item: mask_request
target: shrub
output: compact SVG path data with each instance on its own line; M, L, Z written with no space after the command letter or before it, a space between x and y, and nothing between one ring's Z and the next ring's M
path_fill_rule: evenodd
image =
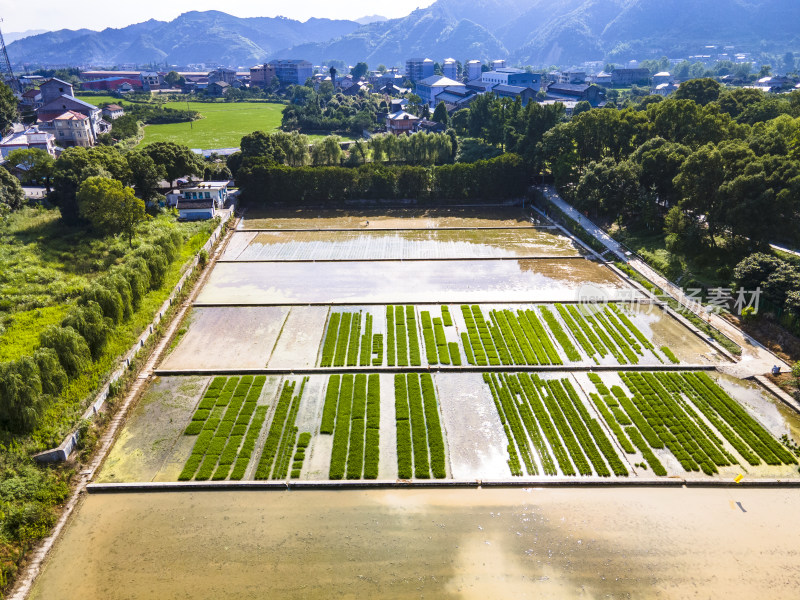
M96 360L100 357L113 328L113 323L111 319L103 316L103 312L97 303L91 300L82 305L74 306L67 314L62 323L62 327L71 327L83 337L88 345L92 358Z
M134 252L134 256L143 258L148 268L150 275L150 288L154 290L160 288L163 284L166 273L168 267L168 263L162 251L156 247L150 244L141 246Z
M147 294L151 286L151 278L150 271L145 260L140 256L134 256L127 259L124 266L121 270L122 275L126 278L129 283L131 290L132 305L134 309L138 309L142 300Z
M79 299L79 303L85 306L95 302L102 310L102 314L110 319L115 325L122 321L124 313L123 301L121 295L116 289L107 287L99 283L95 283L83 291Z
M8 431L19 433L24 433L32 431L38 423L45 406L45 399L42 394L42 387L38 364L30 357L23 357L15 362L0 364L0 421Z
M69 377L74 377L88 369L91 362L91 353L86 341L76 330L70 327L51 326L40 335L40 343L42 347L51 348L55 351L62 366Z
M53 396L59 395L61 391L68 381L67 374L59 360L58 356L54 349L46 347L41 347L34 352L33 358L39 369L40 379L43 393Z

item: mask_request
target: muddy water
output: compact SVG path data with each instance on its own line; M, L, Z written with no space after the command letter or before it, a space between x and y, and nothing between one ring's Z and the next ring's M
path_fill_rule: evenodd
M224 254L223 260L343 260L461 258L465 259L476 258L534 257L545 256L560 257L581 255L569 238L533 228L515 229L390 231L266 232L238 232ZM247 245L236 238L248 239Z
M574 300L586 284L591 284L612 299L629 298L632 292L609 270L588 260L539 260L475 261L289 263L218 263L197 299L198 303L235 304L375 303L474 302L501 300L513 302Z
M91 495L86 498L49 559L31 597L37 600L191 598L195 599L342 598L579 598L795 598L800 587L798 531L800 490L611 489L474 490L305 492L230 492Z
M289 210L273 210L262 212L248 212L241 228L246 229L347 229L351 228L368 229L393 229L397 228L420 229L451 227L483 228L488 227L531 227L529 214L519 208L463 208L361 210L315 210L311 209Z
M177 346L160 365L161 369L259 368L265 366L272 353L290 309L286 307L219 307L211 309L198 307L193 309L191 322L186 333Z

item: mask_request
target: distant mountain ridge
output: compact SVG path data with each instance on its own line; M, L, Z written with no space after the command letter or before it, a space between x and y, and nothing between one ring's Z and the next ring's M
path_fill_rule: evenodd
M188 12L169 22L151 20L121 29L107 29L102 32L61 30L22 39L8 45L12 63L94 65L159 62L182 65L205 62L233 66L254 64L269 58L303 58L318 64L334 58L352 64L365 60L369 65L401 65L410 57L481 59L507 58L512 63L539 65L569 65L591 60L622 61L662 56L679 57L701 53L705 45L733 45L737 51L800 51L800 3L796 0L724 0L704 1L682 0L441 0L399 19L379 20L377 16L362 18L369 23L314 18L304 23L284 18L238 18L218 11Z
M76 30L60 30L30 37L8 44L8 53L13 64L82 65L111 66L128 63L143 64L154 62L183 65L195 63L216 63L229 66L248 66L264 61L280 49L306 42L323 41L349 34L360 26L354 21L311 18L305 22L279 17L239 18L220 11L191 11L183 14L169 22L150 20L118 29L109 28L99 32L86 29Z

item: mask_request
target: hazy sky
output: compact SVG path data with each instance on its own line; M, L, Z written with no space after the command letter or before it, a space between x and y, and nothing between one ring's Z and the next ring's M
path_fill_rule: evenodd
M120 27L154 18L160 20L171 20L180 14L192 10L220 10L240 17L263 16L273 17L279 15L304 21L311 17L350 19L377 14L390 18L404 16L419 6L429 6L434 0L394 0L382 3L366 0L348 0L344 2L328 0L297 0L288 2L272 0L257 2L245 0L229 0L225 2L200 0L137 0L133 2L109 2L105 0L74 0L67 2L55 0L24 1L20 0L0 0L0 17L4 18L1 26L4 31L16 32L33 29L89 28L98 30L108 27Z

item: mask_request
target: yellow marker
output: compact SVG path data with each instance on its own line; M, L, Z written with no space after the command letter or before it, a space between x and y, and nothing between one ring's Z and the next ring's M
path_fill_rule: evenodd
M740 483L744 478L742 474L740 474L736 476L734 480L736 483Z

